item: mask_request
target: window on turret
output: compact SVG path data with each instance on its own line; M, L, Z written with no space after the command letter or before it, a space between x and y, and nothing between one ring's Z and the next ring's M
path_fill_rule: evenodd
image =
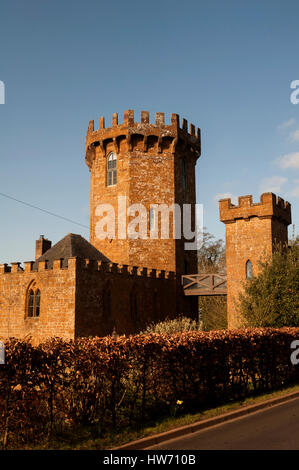
M108 156L107 161L107 186L109 186L116 185L117 181L117 158L115 153L111 152Z
M246 279L251 279L253 276L252 263L249 259L246 263Z

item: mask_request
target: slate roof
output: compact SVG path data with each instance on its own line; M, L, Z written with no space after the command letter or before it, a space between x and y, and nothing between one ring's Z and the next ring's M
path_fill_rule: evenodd
M40 261L47 261L48 268L51 268L53 264L53 260L63 259L62 266L67 267L67 262L69 258L74 257L109 262L110 260L106 257L85 239L81 235L70 233L67 235L48 250L40 257L36 261L34 264L34 268L37 268L37 263Z

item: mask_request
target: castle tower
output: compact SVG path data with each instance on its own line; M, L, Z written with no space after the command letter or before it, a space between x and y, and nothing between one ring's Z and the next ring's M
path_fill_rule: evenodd
M252 196L245 196L239 197L237 206L231 204L231 199L224 199L219 201L220 219L225 224L226 232L226 259L227 281L227 301L228 323L229 328L237 328L242 326L242 320L238 312L237 303L244 281L252 275L258 272L258 261L272 254L277 243L288 244L288 226L291 222L291 207L289 203L271 193L265 193L261 195L260 203L252 203Z
M191 124L189 128L184 118L180 127L178 115L172 113L170 125L165 124L164 113L156 113L155 124L149 123L149 112L141 111L141 122L135 122L133 110L126 110L123 123L119 123L117 113L113 114L111 127L105 128L104 117L100 118L98 131L94 129L94 121L89 122L86 140L86 161L91 174L90 211L90 242L112 262L175 271L181 273L185 271L197 273L197 251L184 251L184 240L173 237L173 219L170 210L169 239L161 239L161 220L155 218L158 213L150 207L154 204L179 205L182 211L184 204L193 204L192 224L194 230L195 178L195 166L200 153L200 131ZM132 239L121 229L118 222L124 220L127 226L139 213L126 215L126 209L133 204L143 204L147 213L146 239ZM98 239L97 225L103 216L97 210L98 204L112 204L116 218L115 235L104 239ZM150 238L150 231L158 229L158 239ZM126 199L126 208L124 208L124 195ZM122 196L121 203L118 196Z

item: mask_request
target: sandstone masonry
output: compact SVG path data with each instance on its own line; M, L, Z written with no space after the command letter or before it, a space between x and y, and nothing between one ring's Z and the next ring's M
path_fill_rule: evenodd
M226 260L227 282L227 300L228 322L229 328L239 328L242 324L242 319L239 314L238 305L238 299L246 278L248 263L252 265L253 274L257 274L260 260L264 258L272 255L276 244L282 243L287 245L288 241L288 226L291 222L291 207L289 203L271 193L265 193L261 195L260 203L253 203L252 195L239 197L237 206L233 205L230 199L224 199L219 201L220 219L226 225Z
M150 124L148 111L142 111L140 123L134 120L134 111L126 110L123 123L119 123L117 113L113 114L111 127L105 128L104 117L100 118L98 131L94 129L94 122L90 120L86 140L86 161L91 174L90 213L90 241L96 248L113 261L139 266L143 265L153 268L170 270L183 274L187 268L189 272L197 273L197 251L184 251L184 239L175 240L172 235L174 221L170 218L170 240L152 239L142 240L120 239L118 232L115 239L98 240L95 229L98 218L95 213L98 204L108 203L113 205L117 219L118 215L118 196L126 196L128 205L140 203L146 207L148 212L151 204L177 204L182 208L184 204L192 204L192 224L194 229L194 205L196 201L195 188L195 165L201 151L200 131L192 123L189 128L187 122L184 118L180 127L178 114L172 114L170 126L165 124L164 113L156 113L155 124ZM107 185L107 157L112 151L117 157L117 185Z
M98 130L94 130L93 120L89 124L86 141L86 162L91 172L90 243L79 235L69 234L52 247L51 241L42 236L36 242L35 261L0 265L0 338L11 337L30 337L37 343L53 336L71 340L79 336L107 335L114 331L119 334L131 334L145 328L147 324L180 314L197 317L197 298L186 298L183 294L180 275L186 268L195 274L197 267L196 252L184 252L183 240L148 240L114 239L98 240L95 235L96 216L95 211L97 205L104 202L112 204L117 214L117 199L119 195L127 197L128 204L141 203L148 207L153 203L170 205L174 204L195 203L195 163L200 154L200 131L183 119L180 127L179 115L171 114L171 125L165 125L163 113L156 113L155 124L149 124L149 112L141 112L141 123L134 122L134 112L129 110L124 112L124 121L119 125L117 113L113 115L112 126L106 130L103 117ZM107 181L108 157L113 152L117 162L117 180L110 186ZM194 212L191 219L194 226Z

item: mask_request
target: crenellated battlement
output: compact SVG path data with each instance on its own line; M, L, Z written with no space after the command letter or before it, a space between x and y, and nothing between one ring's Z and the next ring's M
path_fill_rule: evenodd
M85 270L99 271L108 273L112 273L130 276L149 278L164 279L175 279L175 273L171 271L158 270L146 267L130 266L130 265L91 260L83 259L77 259L78 265L80 269Z
M121 142L126 141L126 147L127 151L139 151L144 152L153 151L157 153L169 152L174 153L178 145L184 146L198 158L201 152L201 141L200 130L183 118L180 126L180 119L178 114L171 114L170 124L165 124L165 115L162 111L155 114L155 123L150 123L150 116L148 111L141 111L140 121L136 122L134 118L134 110L125 110L123 122L119 124L118 113L112 114L112 127L105 128L105 118L100 116L98 129L95 128L93 119L89 122L86 139L86 163L90 167L95 156L95 148L99 147L101 152L105 157L108 144L112 144L116 153L120 151Z
M77 263L77 258L69 258L67 267L63 262L65 259L58 259L53 261L52 266L48 266L48 261L41 261L37 263L36 261L27 261L23 263L21 262L11 262L10 265L8 263L0 264L0 275L3 274L27 273L36 272L49 271L66 270L75 268Z
M230 223L234 222L238 219L245 219L247 220L253 217L266 218L275 218L287 225L291 224L291 207L290 203L285 201L281 198L270 192L261 194L260 203L253 203L252 195L240 196L238 199L238 205L232 204L230 198L219 200L220 220L225 223Z
M54 260L52 266L48 267L46 261L40 261L37 266L34 261L29 261L24 263L24 267L21 266L22 262L14 262L10 265L6 264L0 264L0 275L3 274L8 275L18 273L18 274L43 272L44 271L73 270L78 269L82 271L94 271L138 277L161 279L175 279L175 273L171 271L158 270L145 267L141 267L125 265L81 258L69 258L67 267L63 262L63 259Z

